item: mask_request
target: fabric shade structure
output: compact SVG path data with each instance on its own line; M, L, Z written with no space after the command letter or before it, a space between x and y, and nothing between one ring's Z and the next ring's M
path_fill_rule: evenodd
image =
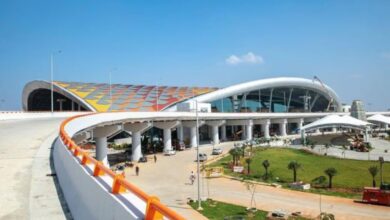
M376 114L367 118L368 121L373 122L387 124L389 125L390 123L390 117L387 117L380 114Z
M322 128L343 127L357 129L361 130L365 130L371 123L366 122L352 117L348 115L343 116L335 115L329 115L314 122L306 125L301 128L301 131L307 131Z
M305 132L308 131L323 128L339 128L337 127L350 128L365 131L365 140L368 141L368 127L373 124L352 117L348 115L343 116L335 115L329 115L314 122L306 125L301 128L301 134L303 141L304 145L306 141L305 138Z

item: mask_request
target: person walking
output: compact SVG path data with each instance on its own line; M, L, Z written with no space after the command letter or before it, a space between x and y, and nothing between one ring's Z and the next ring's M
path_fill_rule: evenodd
M139 169L138 164L135 168L136 176L139 176L139 172L140 168Z
M154 155L154 161L156 164L157 161L157 157L155 153Z
M191 185L193 185L195 181L196 177L193 171L191 171L190 178Z

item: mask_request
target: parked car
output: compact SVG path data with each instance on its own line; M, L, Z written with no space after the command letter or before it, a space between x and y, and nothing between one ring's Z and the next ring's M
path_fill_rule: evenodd
M198 158L199 156L199 161L204 162L202 161L207 161L207 155L204 153L199 153Z
M177 154L176 153L176 151L174 150L166 150L165 152L164 150L164 155L169 156Z
M222 154L223 150L220 148L214 148L212 151L212 155L218 155Z

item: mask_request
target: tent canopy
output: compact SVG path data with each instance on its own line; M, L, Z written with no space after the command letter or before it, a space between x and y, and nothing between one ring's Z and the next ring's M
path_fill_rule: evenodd
M371 116L367 118L368 121L386 124L390 124L390 117L387 117L380 114L376 114L376 115Z
M366 122L352 117L348 115L343 116L335 115L329 115L316 121L312 123L306 125L301 128L301 131L307 131L322 128L326 128L343 127L357 129L361 130L365 130L371 123Z

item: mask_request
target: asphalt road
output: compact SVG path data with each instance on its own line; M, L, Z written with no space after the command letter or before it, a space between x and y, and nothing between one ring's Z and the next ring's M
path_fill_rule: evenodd
M66 219L62 206L57 194L57 190L53 177L45 175L52 172L49 159L51 145L58 133L59 124L63 119L35 119L0 121L0 171L1 175L0 184L0 219Z

